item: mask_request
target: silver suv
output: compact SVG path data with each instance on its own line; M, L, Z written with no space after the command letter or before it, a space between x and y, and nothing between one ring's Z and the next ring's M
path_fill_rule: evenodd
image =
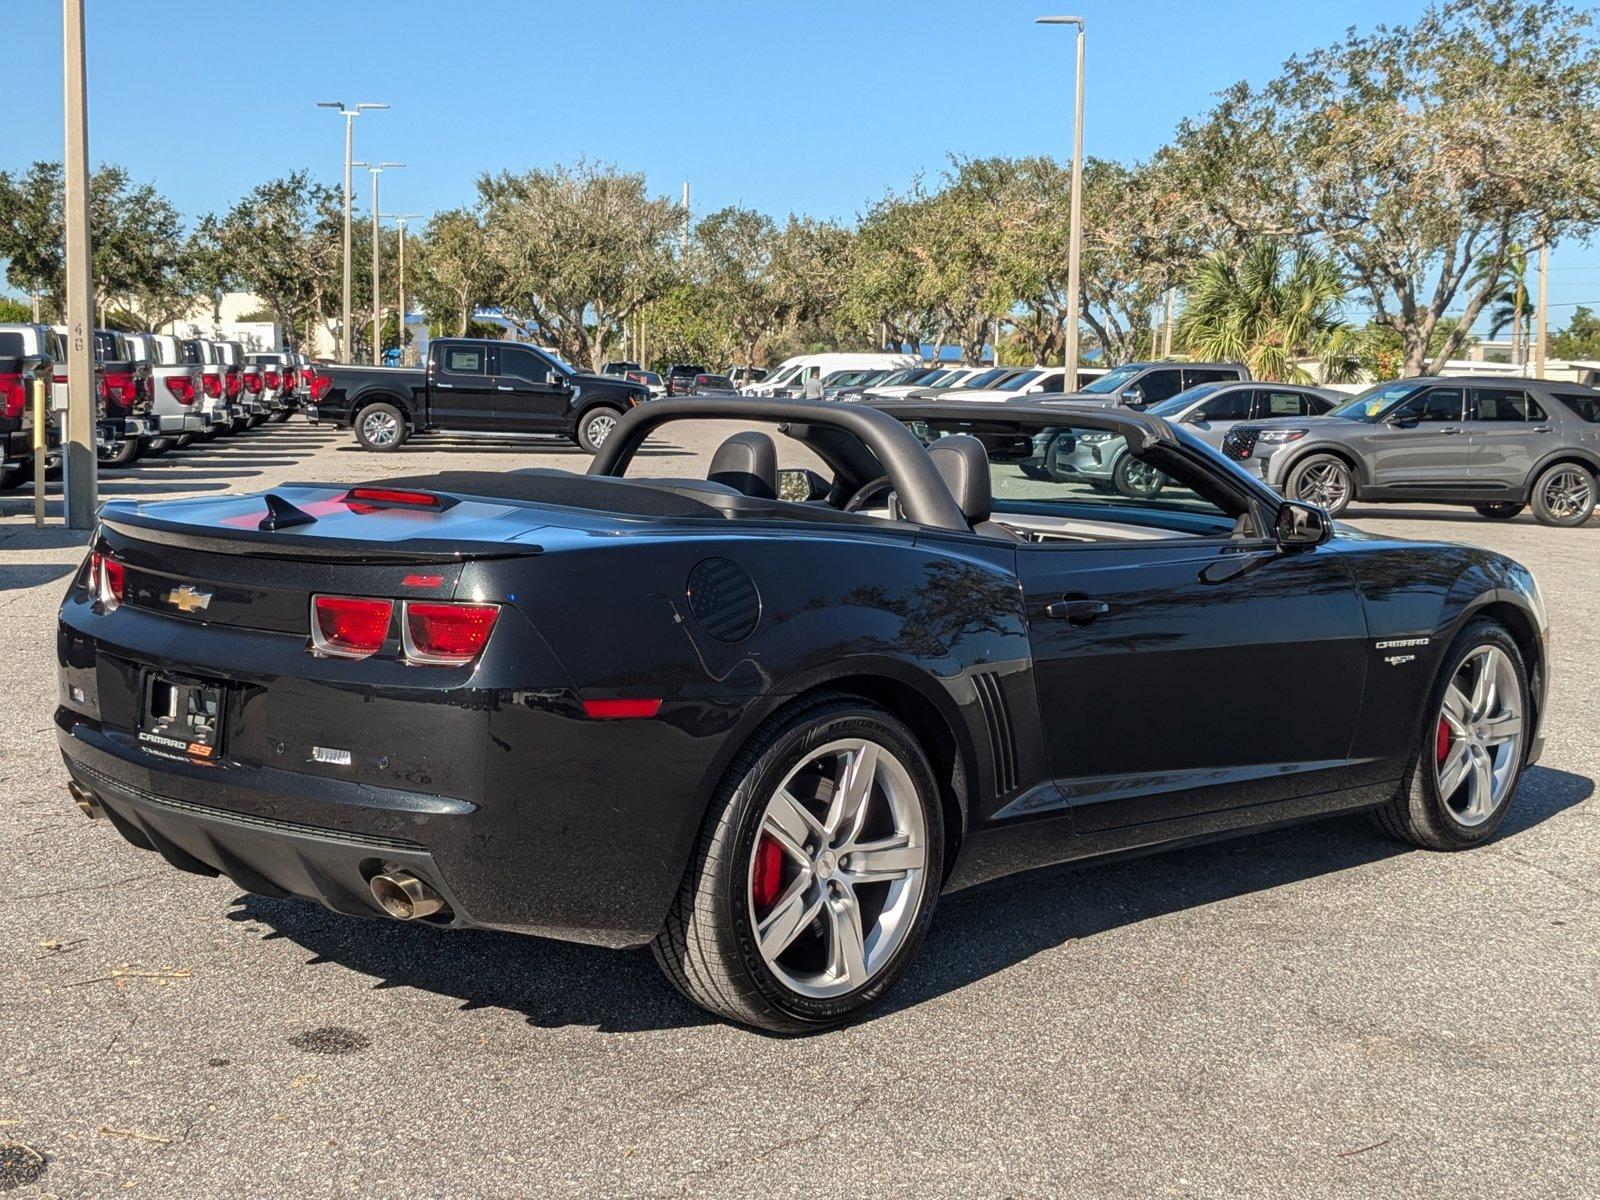
M1508 520L1530 505L1541 524L1579 526L1593 514L1600 491L1600 391L1573 384L1518 378L1440 377L1399 380L1369 389L1319 418L1243 422L1228 432L1222 452L1291 498L1319 504L1336 517L1353 501L1469 504L1483 517Z

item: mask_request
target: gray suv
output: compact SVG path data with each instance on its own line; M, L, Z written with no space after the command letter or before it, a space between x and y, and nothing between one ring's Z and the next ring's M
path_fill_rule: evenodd
M1224 437L1223 453L1291 498L1319 504L1336 517L1353 501L1468 504L1488 519L1510 519L1530 505L1541 524L1579 526L1594 512L1600 481L1600 391L1573 384L1518 378L1438 377L1407 379L1379 385L1351 399L1320 418L1242 422Z

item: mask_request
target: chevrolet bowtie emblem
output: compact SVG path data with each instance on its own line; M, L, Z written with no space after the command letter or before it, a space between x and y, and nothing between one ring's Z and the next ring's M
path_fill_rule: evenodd
M185 583L166 594L165 600L186 614L205 609L211 601L213 594L200 591Z

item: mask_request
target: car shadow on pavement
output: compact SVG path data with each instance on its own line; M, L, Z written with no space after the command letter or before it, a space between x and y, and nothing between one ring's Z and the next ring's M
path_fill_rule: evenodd
M864 1023L953 992L1053 948L1145 920L1378 862L1411 851L1378 833L1363 815L1355 815L1132 859L1060 868L1003 881L942 900L927 942L906 977L881 1006L863 1017ZM536 1027L582 1026L605 1032L634 1032L708 1024L714 1019L680 997L654 967L648 950L621 952L545 939L475 930L457 931L340 916L311 903L242 895L228 917L265 926L269 938L287 938L311 953L310 965L333 963L376 979L375 988L408 987L456 998L464 1009L496 1007L520 1013ZM1532 767L1521 784L1516 802L1496 840L1502 843L1591 797L1594 781L1568 772Z

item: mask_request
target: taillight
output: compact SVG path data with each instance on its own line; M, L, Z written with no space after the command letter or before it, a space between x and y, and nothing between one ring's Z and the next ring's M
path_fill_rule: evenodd
M138 398L138 382L132 373L113 372L106 375L104 379L108 394L119 400L122 404L131 406Z
M262 375L258 372L246 372L243 376L243 385L245 389L251 392L260 392L262 389Z
M332 382L331 376L312 374L309 383L312 400L320 400L327 392L331 386Z
M105 611L109 612L119 606L125 596L126 568L121 562L95 551L90 557L90 566L88 584L91 595L100 602Z
M14 420L20 417L26 409L27 397L26 377L20 373L5 372L0 374L0 411L8 420Z
M313 648L319 653L330 656L357 659L369 657L380 649L387 637L394 605L393 600L323 595L314 595L312 601L311 633Z
M350 489L342 499L344 503L354 508L365 506L390 506L419 507L439 510L446 507L443 497L429 492L369 486L357 486Z
M272 369L268 369L263 372L263 377L267 387L276 390L280 384L280 376L278 371Z
M169 375L164 378L165 386L176 401L183 405L191 405L196 397L195 383L192 376L184 375Z
M471 662L483 649L497 621L499 606L494 604L450 603L405 601L403 605L402 627L405 656L411 662L434 665L464 665Z
M235 399L240 395L242 388L242 382L237 372L225 375L226 394L229 399Z
M201 376L204 390L207 397L215 399L222 397L222 376L212 373L206 373Z
M315 371L311 368L301 368L300 375L301 381L303 385L309 388L313 385L315 378Z

